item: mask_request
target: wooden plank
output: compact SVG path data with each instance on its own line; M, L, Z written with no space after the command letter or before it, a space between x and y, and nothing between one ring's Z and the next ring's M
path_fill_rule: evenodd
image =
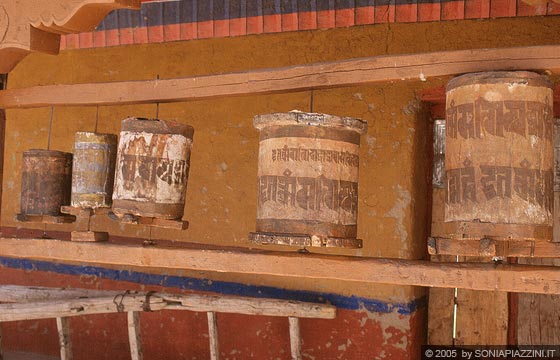
M108 241L108 232L85 231L72 231L71 234L71 241L80 242L101 242Z
M0 323L0 360L4 360L4 353L2 343L2 328Z
M454 301L454 289L442 288L429 288L428 313L428 345L453 345L453 323ZM453 256L431 256L431 261L436 262L452 262L456 258Z
M23 302L44 301L77 298L107 297L114 296L123 292L111 291L107 291L84 289L76 289L58 288L30 286L8 285L0 285L0 303Z
M291 316L315 318L333 319L336 315L336 308L332 305L272 299L263 299L244 297L230 297L192 294L138 293L128 291L119 293L113 296L103 297L63 299L44 301L0 304L0 321L12 321L77 316L83 315L122 312L170 310L182 310L202 312L220 312L253 315L278 316Z
M291 356L292 360L302 360L301 347L301 335L300 331L299 318L295 317L288 317L289 322L290 344L291 352Z
M210 357L211 360L219 360L220 355L219 346L218 324L217 320L217 316L215 312L207 312L208 324L209 337Z
M510 257L560 258L560 243L544 241L528 240L513 240L486 238L467 238L463 239L457 238L450 238L432 237L428 239L428 253L431 255L448 255L471 256L494 256L503 258Z
M120 245L109 243L79 243L56 240L0 238L0 256L15 258L32 259L83 265L109 266L126 270L137 269L150 273L169 273L169 269L218 272L259 276L259 282L265 284L267 276L286 278L324 279L370 283L379 283L482 290L560 294L560 269L553 267L541 267L505 264L478 264L432 263L421 260L385 259L262 251L205 250L184 248L143 247L135 245Z
M385 81L419 79L478 71L536 69L545 69L556 73L560 68L560 45L492 49L463 50L417 54L384 56L253 71L175 79L160 79L156 80L66 85L50 85L0 91L0 107L5 108L53 106L128 104L158 102L184 101L237 95L262 94L356 85Z
M528 294L518 294L517 338L517 343L521 345L560 345L560 327L557 325L560 318L560 295ZM551 265L560 266L560 259L519 259L519 263L526 263L536 265Z
M131 356L131 360L142 360L143 358L142 344L141 340L140 327L140 313L136 311L128 311L127 314L127 321L128 333L130 349Z
M72 349L72 343L70 337L70 333L69 318L65 317L57 317L56 319L58 335L59 339L60 352L61 360L73 360Z
M507 344L508 334L508 294L505 292L499 292L477 291L462 289L458 289L457 294L457 301L456 335L455 342L456 345L503 345ZM491 262L491 258L487 257L480 257L478 258L460 258L461 263L480 262Z

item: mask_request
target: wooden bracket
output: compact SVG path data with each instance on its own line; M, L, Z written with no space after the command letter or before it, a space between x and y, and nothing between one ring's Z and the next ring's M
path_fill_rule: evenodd
M61 212L65 214L69 214L73 216L79 220L84 219L87 221L87 228L84 230L71 231L71 241L84 242L100 242L108 240L108 233L106 232L91 231L90 228L91 221L91 217L95 215L104 215L108 213L108 208L95 208L97 209L75 207L69 206L61 206Z
M70 215L37 215L21 214L17 214L14 219L18 222L31 222L49 224L54 224L71 223L75 221L77 217Z
M110 11L121 8L140 8L140 0L51 0L47 1L31 0L21 0L19 1L5 1L0 4L0 73L6 73L12 70L18 62L31 52L39 52L58 55L61 34L76 33L88 31L92 31L95 27Z
M137 225L142 225L154 227L158 227L179 230L185 230L189 227L189 222L181 220L162 219L151 217L145 217L128 214L121 216L117 216L114 212L109 212L108 216L113 220L121 222L121 223Z

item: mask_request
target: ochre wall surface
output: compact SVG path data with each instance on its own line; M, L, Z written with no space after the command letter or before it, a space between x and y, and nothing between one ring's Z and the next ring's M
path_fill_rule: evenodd
M406 81L284 94L249 96L159 105L159 117L187 123L195 128L194 142L184 218L190 222L190 228L184 232L156 229L151 232L152 239L167 239L202 244L248 247L247 235L255 227L258 134L251 124L253 115L297 109L308 111L313 96L313 111L362 118L369 122L368 133L362 137L360 156L358 235L365 242L361 250L319 250L324 253L379 257L424 258L426 239L429 232L431 132L430 121L418 99L419 90L444 85L446 77L426 81ZM38 85L169 78L230 72L388 54L429 52L439 50L515 46L559 43L560 17L512 19L434 23L372 25L322 31L313 31L85 50L64 51L58 56L30 55L9 76L9 89ZM309 359L417 358L424 340L424 290L416 287L378 286L329 281L264 278L226 274L184 274L190 278L204 277L217 281L335 294L351 299L357 297L385 304L407 304L409 310L379 312L360 309L341 309L336 320L303 322L304 352ZM7 110L1 226L4 234L24 234L31 228L42 230L43 226L21 225L12 220L19 209L22 152L30 148L46 148L51 108ZM55 107L51 135L51 149L72 151L74 131L93 131L98 110L98 131L118 134L121 120L128 116L154 117L156 113L156 104L90 107ZM70 275L46 275L42 273L4 268L3 282L108 288L136 288L133 283L120 283L94 276L86 280ZM254 358L276 358L270 354L281 348L287 349L287 322L261 319L253 338L272 325L269 336L279 336L283 346L257 346ZM125 236L139 242L150 236L148 228L120 225L105 218L94 218L93 228L110 232L114 241ZM27 349L30 345L19 338L39 332L38 325L54 337L53 325L36 322L32 325L6 326L20 335L7 343L9 347ZM185 328L194 320L199 328L194 334L207 331L204 316L180 315ZM166 314L147 314L147 327L167 326L170 321ZM246 335L238 341L248 349L238 354L234 345L224 358L251 358ZM87 320L72 320L88 331L102 332L101 327L111 323L107 319L96 325ZM225 316L237 337L246 323L241 317ZM182 341L184 331L166 331L162 341ZM206 351L182 344L190 359ZM50 226L47 231L71 231L74 225ZM56 352L52 345L33 345L37 351ZM111 346L120 347L115 341L127 341L121 334L110 340ZM329 333L333 340L318 338L319 334ZM287 351L275 354L280 358L290 357ZM4 262L2 266L26 268ZM173 354L173 346L162 347ZM355 352L349 351L354 345L360 348ZM267 247L287 251L293 249ZM159 351L154 342L154 354Z

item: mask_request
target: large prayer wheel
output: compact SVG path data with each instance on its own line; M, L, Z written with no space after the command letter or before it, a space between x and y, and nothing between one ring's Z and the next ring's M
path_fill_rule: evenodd
M194 129L190 126L174 122L139 118L126 118L122 123L117 155L112 211L119 217L127 214L144 217L151 217L163 219L180 219L183 215Z
M36 149L33 149L23 152L23 158L21 192L21 215L45 215L56 216L60 215L60 208L65 205L69 205L70 199L72 160L72 154L59 151Z
M258 181L257 232L250 234L250 239L254 242L262 244L277 244L299 246L345 247L356 248L361 247L361 240L357 239L358 181L360 135L367 131L367 122L358 119L313 113L291 112L255 116L254 125L260 132Z
M447 86L446 111L446 157L445 164L447 177L445 215L445 222L468 222L471 229L489 224L505 224L512 229L501 227L502 234L484 234L518 237L549 237L552 220L553 192L553 87L546 77L535 73L521 72L495 72L467 74L451 80Z
M113 134L104 134L89 132L76 132L75 137L73 163L72 180L71 206L75 207L95 209L101 207L110 207L112 202L112 195L114 179L115 164L117 141L117 136Z

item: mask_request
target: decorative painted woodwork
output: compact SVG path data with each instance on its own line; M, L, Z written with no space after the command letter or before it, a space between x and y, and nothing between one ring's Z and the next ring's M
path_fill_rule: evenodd
M17 1L12 1L0 3L0 73L8 73L21 60L30 53L37 52L52 54L57 54L59 50L60 35L90 31L111 11L120 8L140 8L140 0L71 0L39 1L35 0Z

